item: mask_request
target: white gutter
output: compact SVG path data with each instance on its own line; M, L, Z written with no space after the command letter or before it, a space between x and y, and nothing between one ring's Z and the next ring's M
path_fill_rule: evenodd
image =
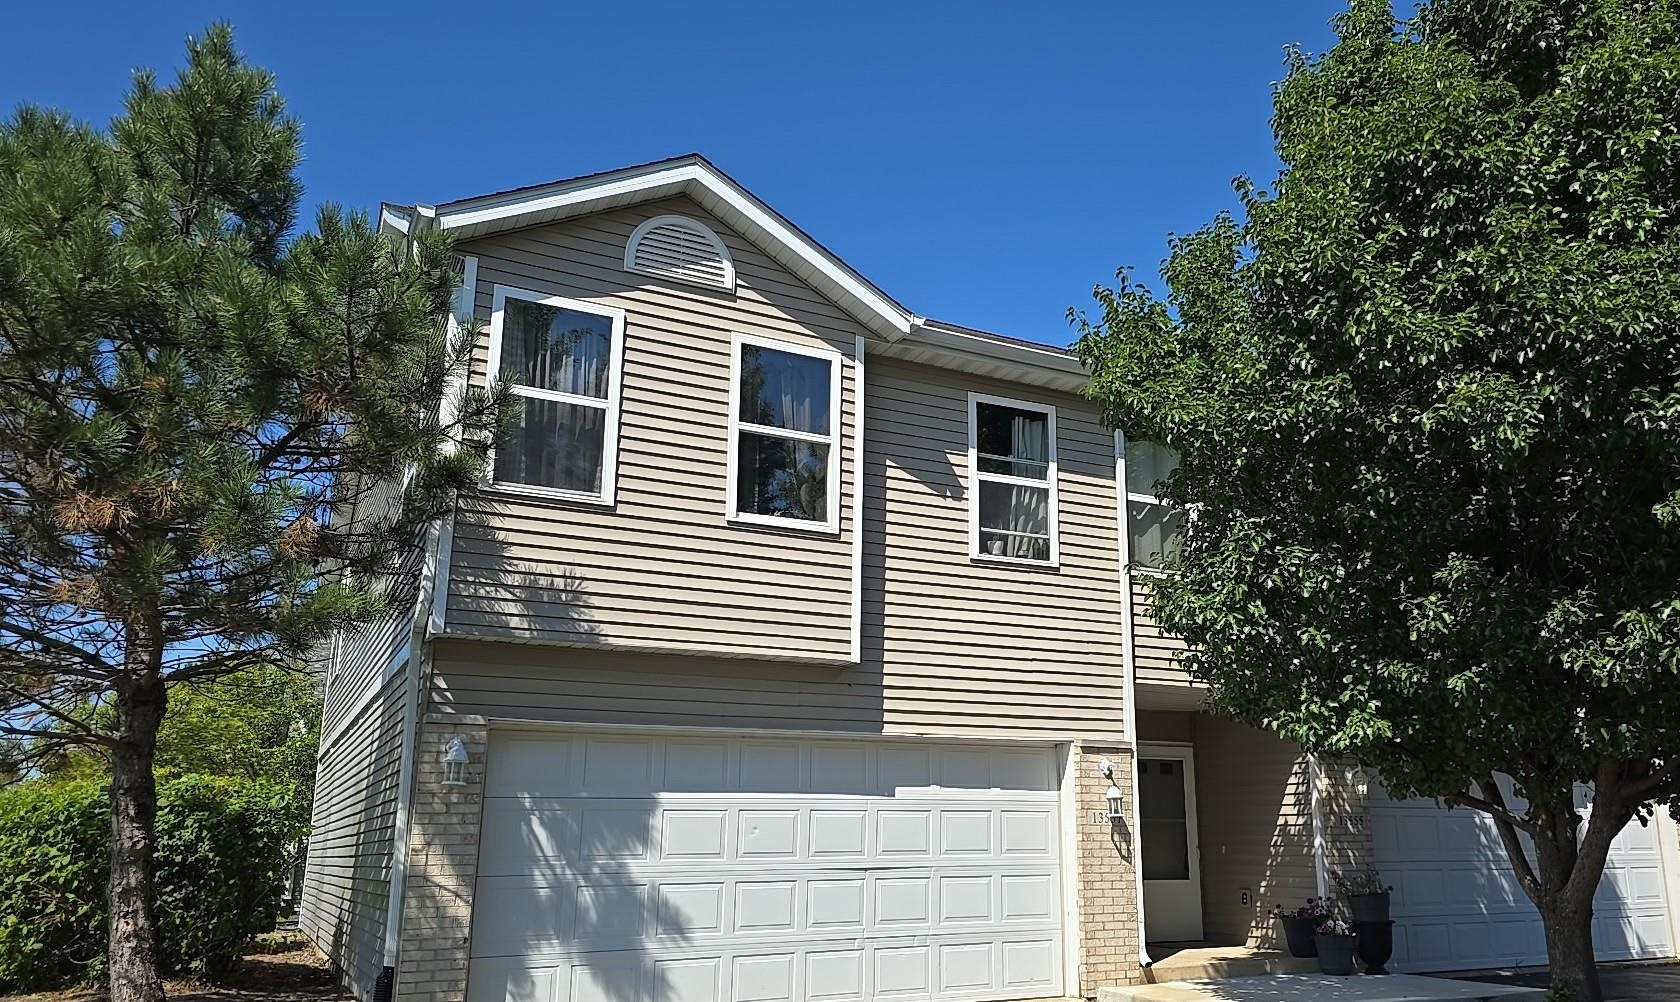
M1123 722L1124 735L1131 745L1130 767L1133 813L1130 835L1135 881L1135 905L1138 934L1137 958L1140 966L1147 969L1154 964L1147 948L1138 799L1139 776L1138 763L1139 746L1136 730L1136 676L1131 579L1129 564L1129 537L1126 524L1125 481L1125 447L1122 432L1114 431L1117 549L1119 556L1119 580L1122 588Z

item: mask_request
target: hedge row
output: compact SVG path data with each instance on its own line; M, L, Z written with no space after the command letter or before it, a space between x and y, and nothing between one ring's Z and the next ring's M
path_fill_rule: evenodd
M206 776L182 776L159 784L157 879L158 944L164 973L215 981L230 969L252 936L274 927L296 846L305 830L307 806L290 785ZM105 965L105 928L110 820L107 789L96 781L57 782L29 781L0 791L0 992L39 991L102 978Z

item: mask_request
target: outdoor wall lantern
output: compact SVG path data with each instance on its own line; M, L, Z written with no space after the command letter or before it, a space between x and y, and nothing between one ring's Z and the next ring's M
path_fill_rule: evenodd
M1118 822L1123 820L1122 805L1122 794L1114 779L1114 765L1110 760L1104 759L1100 764L1100 768L1103 775L1110 780L1110 785L1105 795L1107 803L1107 817L1112 822Z
M465 785L465 767L469 759L466 747L459 735L452 737L446 745L443 756L445 771L443 785L458 786Z

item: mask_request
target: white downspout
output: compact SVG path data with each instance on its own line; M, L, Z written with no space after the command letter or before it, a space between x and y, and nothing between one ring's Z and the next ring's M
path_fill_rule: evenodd
M1131 746L1130 767L1132 810L1130 837L1135 879L1135 906L1138 935L1137 959L1141 967L1148 968L1154 963L1147 950L1141 851L1141 839L1137 808L1139 780L1135 696L1136 677L1132 598L1125 486L1125 446L1123 434L1117 430L1114 434L1117 538L1119 558L1119 579L1122 591L1123 717L1123 733Z
M1329 887L1324 816L1321 795L1321 788L1323 780L1322 767L1316 755L1308 755L1310 794L1310 803L1313 831L1313 854L1317 895L1321 899L1328 896Z
M427 533L414 609L410 656L405 683L403 727L391 866L389 878L383 966L395 969L398 963L401 919L406 888L408 835L421 716L425 708L424 676L430 639L443 628L442 614L446 604L454 516L452 511L433 524ZM452 349L457 333L473 314L476 292L477 257L464 257L463 272L451 315L448 319L447 344ZM454 421L453 399L465 377L450 382L439 405L441 419L446 423ZM417 235L435 224L435 210L428 206L417 206L411 232Z
M862 616L863 542L865 531L865 433L866 375L865 364L866 338L858 335L854 340L854 423L852 449L853 455L852 532L850 596L851 606L849 656L852 664L862 664Z

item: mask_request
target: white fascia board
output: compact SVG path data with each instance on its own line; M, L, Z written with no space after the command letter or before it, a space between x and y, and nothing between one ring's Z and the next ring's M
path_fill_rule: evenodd
M384 231L389 231L399 235L407 236L410 226L410 216L402 210L394 207L387 203L380 206L379 230Z
M936 327L919 326L904 340L883 346L880 353L917 362L1074 394L1081 393L1089 383L1089 375L1077 358L1051 349L1041 349Z
M724 221L739 230L758 231L791 250L837 288L870 311L882 333L891 341L908 335L921 318L904 310L846 265L821 248L751 194L700 162L689 162L633 169L624 173L559 183L514 196L491 196L438 207L438 223L445 229L462 229L512 221L522 217L567 214L567 210L587 211L590 204L651 192L662 194L699 188L714 197Z
M1083 380L1088 378L1087 370L1077 357L1048 347L1039 347L1004 341L942 327L924 325L917 326L915 333L917 340L924 344L950 348L966 354L1015 363L1024 366L1076 377Z

